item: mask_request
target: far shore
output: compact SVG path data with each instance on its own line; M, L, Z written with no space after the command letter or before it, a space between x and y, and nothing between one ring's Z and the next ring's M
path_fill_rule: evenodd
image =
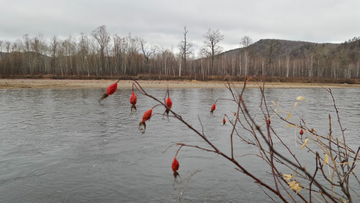
M80 80L58 79L0 79L0 89L20 89L24 88L45 89L73 89L96 88L107 88L111 84L117 81L115 80ZM225 88L226 81L212 81L180 80L137 80L143 88L167 88L167 84L171 88ZM265 83L265 88L282 88L287 89L310 88L360 88L360 84L350 84L312 83L290 83L270 82ZM120 80L118 84L118 88L131 89L133 81L131 80ZM263 83L257 82L253 82L249 81L246 88L258 88ZM243 87L244 83L242 82L231 82L231 84L238 88Z

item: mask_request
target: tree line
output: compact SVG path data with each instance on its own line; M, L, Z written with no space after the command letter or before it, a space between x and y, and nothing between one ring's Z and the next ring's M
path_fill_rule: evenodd
M196 58L194 51L195 46L188 38L188 28L184 27L181 40L178 44L178 51L151 44L139 37L128 34L127 36L111 35L104 25L97 28L89 35L82 33L78 39L71 36L63 40L56 36L45 40L41 33L34 37L26 35L14 42L0 41L0 73L2 77L22 75L35 75L52 74L63 77L70 76L104 76L117 77L123 75L128 75L132 76L141 74L164 75L175 77L187 76L194 79L203 80L210 76L223 75L230 75L238 77L247 75L266 74L270 76L295 77L316 77L349 78L359 77L360 38L354 38L341 44L321 44L302 42L294 42L290 45L283 40L263 40L253 43L250 37L246 36L240 39L240 49L223 52L220 43L224 38L218 29L208 29L203 36L204 42Z
M78 76L112 76L125 75L154 74L179 76L200 73L195 67L196 63L193 51L193 44L187 40L187 34L188 30L184 26L184 39L178 44L179 52L175 54L174 50L165 48L147 43L144 39L130 34L124 37L109 34L104 25L95 29L90 36L81 33L81 37L77 39L70 36L64 40L59 39L57 36L53 36L50 40L46 40L41 33L32 38L25 34L22 40L19 39L12 43L8 41L0 41L0 73L3 77L13 75L55 74L61 76L77 75ZM204 36L205 39L211 40L211 46L203 48L201 53L211 57L214 62L215 55L220 53L218 50L218 43L221 39L214 43L214 38L223 37L218 30L209 29Z

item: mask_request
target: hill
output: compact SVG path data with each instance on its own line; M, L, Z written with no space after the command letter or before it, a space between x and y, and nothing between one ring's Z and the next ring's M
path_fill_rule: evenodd
M232 58L237 57L239 62L239 67L244 69L245 67L245 74L249 75L259 73L265 73L272 76L299 77L313 77L342 78L358 78L360 75L360 38L354 38L354 39L341 43L316 43L299 41L295 41L272 39L262 39L247 47L230 50L222 53L219 57ZM242 74L244 71L239 70Z
M222 54L230 55L237 54L247 49L251 56L256 57L267 57L269 53L269 49L273 47L274 58L280 58L285 57L288 55L295 58L298 57L303 57L308 54L315 51L317 47L321 46L326 48L330 50L334 50L341 46L341 44L329 43L324 43L322 44L309 42L299 41L282 40L276 39L262 39L252 44L246 48L240 48L227 51Z

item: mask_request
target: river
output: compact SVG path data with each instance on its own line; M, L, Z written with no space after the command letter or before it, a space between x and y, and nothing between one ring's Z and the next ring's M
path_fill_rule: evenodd
M144 112L154 106L156 102L138 93L137 114L130 115L130 101L131 89L118 89L116 93L107 98L99 105L98 100L105 91L100 89L14 89L12 90L0 90L0 198L1 202L171 202L180 192L173 187L174 180L171 165L178 148L174 146L165 151L169 145L180 142L210 148L200 137L174 118L163 118L164 107L156 107L152 112L157 114L152 117L143 135L137 128ZM205 200L229 202L271 202L253 180L236 170L234 165L218 155L193 148L183 147L177 157L180 164L179 174L184 179L187 173L198 171L189 182L183 195L184 201L200 202ZM230 154L229 136L232 129L230 123L223 127L222 122L225 113L232 119L236 107L231 101L219 100L215 112L211 115L210 108L217 98L231 98L228 89L195 89L170 89L170 96L173 102L172 110L181 115L183 119L201 132L200 118L206 137L226 154ZM328 115L332 115L333 135L341 137L331 97L325 89L266 89L267 106L275 108L271 102L280 103L281 108L288 111L294 105L297 96L304 96L306 100L293 109L293 117L298 122L300 116L304 118L309 126L324 136L329 132ZM358 131L360 120L360 89L332 89L349 145L356 150L360 144ZM262 161L251 156L240 157L241 155L258 152L237 138L234 143L236 158L255 174L266 180L271 179L268 168L262 168ZM307 152L294 144L294 128L285 127L285 123L273 116L272 125L284 142L294 149L300 159L306 160ZM244 99L250 111L261 125L261 112L257 110L260 103L261 94L258 89L247 89L244 94ZM148 89L149 93L162 100L167 90L161 89ZM180 187L176 182L174 187ZM355 188L360 191L358 184ZM308 162L309 169L312 162Z

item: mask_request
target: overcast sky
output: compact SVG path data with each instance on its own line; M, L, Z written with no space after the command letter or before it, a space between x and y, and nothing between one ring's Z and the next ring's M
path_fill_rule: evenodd
M112 35L116 34L122 37L126 36L130 33L135 36L145 39L148 43L177 51L181 39L184 25L189 30L187 38L199 48L203 45L204 35L209 28L220 31L225 37L220 43L224 51L240 47L240 39L244 36L248 36L255 42L261 39L281 39L322 43L329 42L339 43L352 38L360 36L360 28L359 24L360 16L360 0L354 0L238 0L223 0L219 1L203 0L120 0L15 0L0 0L0 40L14 42L18 39L23 39L24 34L28 34L31 38L40 33L43 34L44 39L48 40L55 35L64 40L70 36L77 38L83 33L88 35L99 26L106 25L108 32Z

